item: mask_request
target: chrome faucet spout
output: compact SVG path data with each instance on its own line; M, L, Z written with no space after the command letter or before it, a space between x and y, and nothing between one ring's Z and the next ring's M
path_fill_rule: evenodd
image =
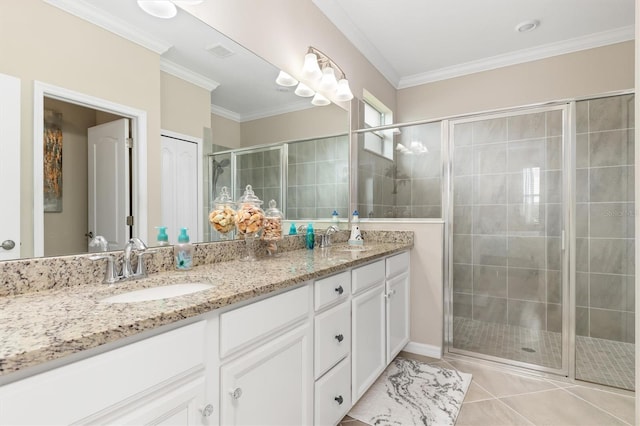
M131 254L134 249L140 252L145 252L148 247L140 238L134 237L129 240L125 246L124 251L122 272L122 276L124 279L132 277L135 275L132 268L131 261ZM142 261L142 257L140 255L139 260Z

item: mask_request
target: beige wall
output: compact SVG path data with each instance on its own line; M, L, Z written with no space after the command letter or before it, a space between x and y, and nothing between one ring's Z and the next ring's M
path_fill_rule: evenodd
M395 111L396 101L396 90L345 37L310 0L272 0L266 1L244 0L208 0L196 6L180 5L186 10L277 67L298 78L302 67L304 56L309 46L314 46L330 56L345 72L355 97L362 98L364 87L391 109Z
M211 121L212 143L218 145L224 146L233 149L241 147L241 124L238 122L215 114L211 114Z
M199 138L203 138L203 128L211 126L211 116L209 112L211 103L211 92L208 90L164 72L160 72L161 94L161 129Z
M473 113L496 109L521 106L538 103L629 89L634 87L634 42L631 41L592 49L450 79L399 90L397 97L397 121L403 122Z
M325 107L316 107L245 122L241 123L241 143L242 147L283 142L325 137L348 133L349 129L348 112L339 106L332 104Z

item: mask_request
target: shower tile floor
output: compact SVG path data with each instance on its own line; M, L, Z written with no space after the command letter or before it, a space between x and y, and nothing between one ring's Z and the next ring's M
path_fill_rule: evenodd
M538 330L503 324L491 323L454 316L453 327L453 344L454 348L551 368L561 368L562 340L560 333ZM635 348L634 344L580 336L576 336L576 378L582 380L630 390L634 390L634 377Z

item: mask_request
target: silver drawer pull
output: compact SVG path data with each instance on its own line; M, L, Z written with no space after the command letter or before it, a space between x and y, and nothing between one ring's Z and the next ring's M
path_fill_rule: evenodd
M338 287L334 289L336 293L337 292L340 295L342 295L344 291L343 287L340 284Z
M232 396L232 398L237 400L238 399L242 396L242 390L241 388L237 388L232 390L228 393Z
M339 334L333 337L335 337L335 338L338 342L342 342L344 339L344 338L343 334Z
M209 417L213 414L214 408L212 404L208 404L203 408L201 410L203 417Z
M337 405L342 405L342 404L344 401L343 397L340 395L334 398L334 400L339 404Z

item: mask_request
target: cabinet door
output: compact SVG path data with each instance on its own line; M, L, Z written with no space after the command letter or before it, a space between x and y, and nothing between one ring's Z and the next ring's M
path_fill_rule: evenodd
M180 386L172 387L168 390L162 389L142 401L133 403L134 409L125 408L118 411L130 411L126 414L119 416L113 414L107 417L94 420L87 423L94 424L142 425L162 425L166 426L197 425L212 425L217 424L216 418L218 414L217 406L211 405L207 408L205 400L205 380L203 375Z
M310 425L313 420L313 376L312 356L313 346L311 325L307 323L221 367L221 412L220 423L224 425Z
M386 364L388 365L409 341L409 328L410 314L409 309L410 303L409 296L409 274L405 273L386 282L386 309L387 315L386 319L387 323L386 329L387 329L386 349L387 353Z
M386 366L386 351L385 340L386 330L384 293L385 287L383 280L377 286L352 299L352 399L353 405L375 381L382 372Z

